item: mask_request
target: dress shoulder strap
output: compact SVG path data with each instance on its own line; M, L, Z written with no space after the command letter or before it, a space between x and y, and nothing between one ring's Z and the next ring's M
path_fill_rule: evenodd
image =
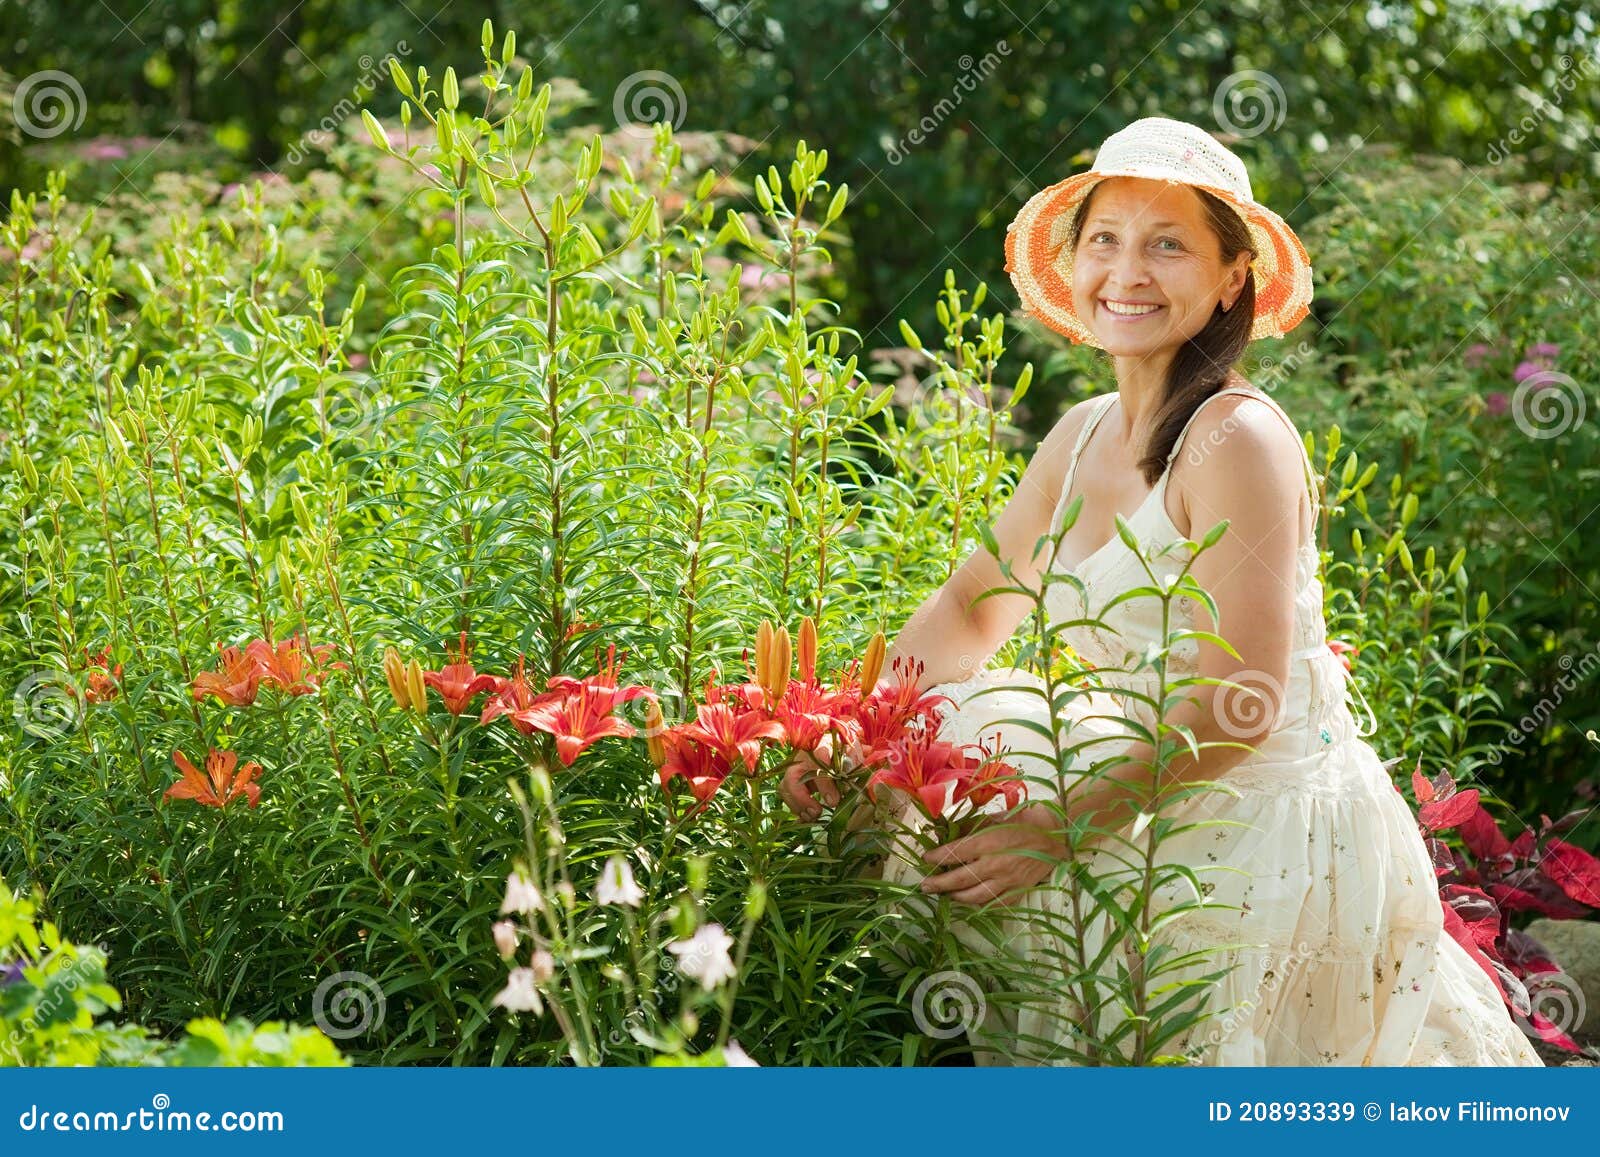
M1079 432L1070 455L1052 519L1052 533L1056 530L1067 496L1071 493L1076 471L1081 454L1094 430L1118 398L1115 390L1083 404L1093 407Z
M1311 523L1308 533L1308 540L1314 543L1320 500L1315 471L1301 436L1292 420L1277 402L1268 394L1252 387L1229 386L1218 390L1199 404L1191 415L1180 432L1167 459L1166 468L1159 483L1163 488L1189 428L1206 404L1216 397L1225 394L1238 394L1255 398L1267 404L1284 422L1293 434L1301 457L1310 505Z

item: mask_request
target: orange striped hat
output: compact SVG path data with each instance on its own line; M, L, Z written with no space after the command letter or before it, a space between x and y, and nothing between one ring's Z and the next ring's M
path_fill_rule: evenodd
M1077 343L1103 348L1074 309L1071 291L1073 258L1068 236L1074 212L1095 184L1110 176L1142 177L1188 184L1211 192L1237 210L1251 234L1255 256L1249 265L1255 285L1255 315L1250 339L1282 336L1305 318L1312 298L1312 269L1302 242L1282 218L1254 200L1246 168L1241 159L1197 125L1162 117L1147 117L1133 122L1104 140L1090 169L1041 190L1029 199L1008 227L1005 264L1025 310Z

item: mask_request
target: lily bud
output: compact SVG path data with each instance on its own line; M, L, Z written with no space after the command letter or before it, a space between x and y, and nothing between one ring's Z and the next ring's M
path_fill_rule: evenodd
M411 705L406 680L407 676L404 662L395 648L389 646L384 653L383 668L391 692L401 711L408 711Z
M427 710L427 690L422 667L419 660L411 659L406 671L406 684L409 700L408 707L421 715L425 715Z
M799 638L799 673L802 680L808 681L814 678L817 653L817 636L815 624L808 615L802 620Z
M883 632L879 631L873 636L866 649L861 672L861 695L864 699L875 687L881 673L886 649L886 641Z
M774 703L782 701L789 680L792 664L792 645L787 629L779 627L774 633L770 666L773 673L771 691Z
M652 764L658 769L665 765L667 755L666 745L662 736L665 730L665 721L659 704L653 697L647 700L645 712L646 741L647 751Z
M772 625L769 620L763 619L758 628L756 637L755 656L756 681L770 693L771 661L771 650L773 634Z
M517 930L515 924L508 920L502 920L494 923L492 927L494 941L498 952L502 959L509 960L515 955L517 944Z

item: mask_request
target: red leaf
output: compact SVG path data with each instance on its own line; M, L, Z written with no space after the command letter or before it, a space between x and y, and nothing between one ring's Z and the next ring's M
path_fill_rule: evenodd
M1511 850L1511 844L1503 834L1490 813L1480 804L1469 819L1458 825L1458 833L1468 850L1479 860L1492 859L1507 855Z
M1501 919L1500 909L1492 898L1479 888L1459 885L1447 885L1441 892L1441 897L1462 920L1469 930L1476 944L1487 952L1493 952L1500 933Z
M1536 841L1535 833L1530 829L1526 829L1511 843L1510 852L1519 859L1529 857L1533 852Z
M1426 837L1425 843L1434 867L1436 876L1442 876L1456 869L1457 865L1455 855L1452 849L1441 840L1431 837Z
M1543 858L1540 863L1540 869L1572 899L1592 907L1600 908L1600 862L1583 850L1556 838L1547 841Z
M1475 788L1422 805L1419 812L1422 823L1431 830L1443 830L1452 828L1470 819L1479 807L1479 793Z
M1501 975L1504 966L1493 960L1480 946L1469 927L1449 904L1441 901L1444 918L1444 929L1490 977L1504 1000L1510 1000Z
M1533 911L1554 919L1584 918L1590 914L1588 908L1571 899L1552 881L1534 869L1520 869L1500 881L1490 883L1488 889L1504 911Z
M1435 796L1433 784L1422 774L1420 760L1412 776L1412 783L1415 796L1419 804L1424 804L1433 800Z

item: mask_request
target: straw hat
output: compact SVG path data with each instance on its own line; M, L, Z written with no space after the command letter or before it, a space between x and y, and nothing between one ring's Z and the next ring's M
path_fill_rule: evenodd
M1030 198L1007 228L1005 266L1019 294L1023 308L1075 342L1103 348L1074 308L1071 291L1073 258L1067 237L1075 210L1097 182L1112 176L1142 177L1188 184L1212 193L1236 209L1249 230L1256 255L1249 266L1255 285L1255 317L1249 339L1283 336L1307 315L1312 297L1312 270L1304 245L1283 219L1254 200L1244 163L1199 126L1167 118L1148 117L1133 122L1104 140L1090 169L1047 187Z

